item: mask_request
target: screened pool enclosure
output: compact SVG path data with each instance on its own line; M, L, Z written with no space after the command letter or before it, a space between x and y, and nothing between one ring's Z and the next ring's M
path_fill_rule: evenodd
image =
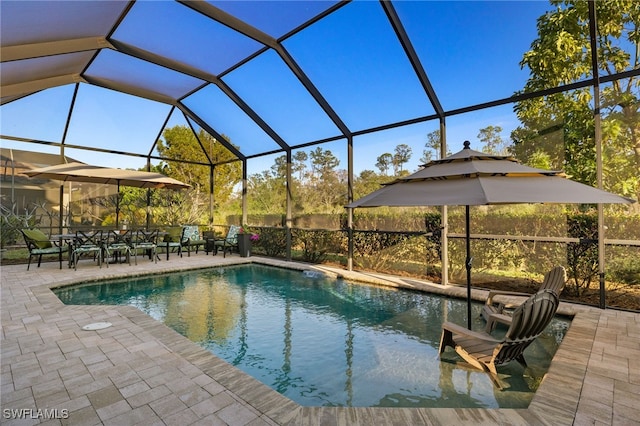
M638 56L640 5L634 1L554 1L442 1L54 1L1 1L1 134L3 153L3 207L17 204L6 190L12 183L10 149L53 154L100 166L157 169L174 174L183 164L200 170L196 184L206 216L198 222L209 227L244 223L266 234L271 227L283 232L284 256L291 258L307 234L320 230L340 234L329 252L343 254L346 267L376 265L376 260L359 260L358 232L383 231L406 232L439 248L405 248L390 255L397 257L416 255L415 263L423 263L433 251L443 283L458 272L457 248L461 214L455 207L428 210L440 218L428 227L422 210L414 223L374 220L342 207L399 175L417 170L421 164L461 149L464 140L471 140L473 149L512 154L526 164L566 170L574 179L636 200L640 191L640 69ZM586 237L569 233L563 210L528 211L534 217L554 216L562 230L533 229L530 220L510 213L508 230L495 226L479 227L478 244L499 238L514 245L578 244L587 239L598 244L602 277L606 243L612 247L616 257L634 258L640 245L637 205L611 210L598 205L597 234ZM196 142L189 153L172 142L185 131ZM536 274L548 269L549 264L567 262L565 250L542 262ZM508 261L515 270L528 262L530 253ZM639 265L625 264L624 271L640 269ZM155 217L154 226L168 224ZM487 261L487 269L502 267ZM265 180L272 192L265 196Z

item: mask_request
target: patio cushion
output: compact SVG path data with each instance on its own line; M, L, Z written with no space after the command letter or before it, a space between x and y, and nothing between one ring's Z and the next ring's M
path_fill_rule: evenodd
M48 237L41 231L37 229L25 229L24 232L27 237L35 244L38 249L44 249L52 247L52 244Z
M200 240L200 236L199 229L198 225L185 225L184 228L183 239L183 243L187 243L187 240L192 241L198 241Z
M61 252L64 252L64 247L56 246L51 245L53 246L49 247L48 247L40 249L37 248L32 250L30 254L35 255L57 254Z

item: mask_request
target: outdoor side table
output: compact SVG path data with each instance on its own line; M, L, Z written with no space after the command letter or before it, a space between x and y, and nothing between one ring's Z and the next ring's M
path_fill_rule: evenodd
M206 238L205 248L205 252L208 256L209 252L213 252L213 256L217 254L217 248L215 244L216 239L212 237L213 238Z

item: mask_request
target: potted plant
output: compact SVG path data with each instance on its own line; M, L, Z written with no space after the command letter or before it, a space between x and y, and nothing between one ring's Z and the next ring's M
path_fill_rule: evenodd
M252 243L259 240L259 236L260 235L248 232L245 232L245 227L241 227L238 233L238 249L241 257L250 257L251 255Z

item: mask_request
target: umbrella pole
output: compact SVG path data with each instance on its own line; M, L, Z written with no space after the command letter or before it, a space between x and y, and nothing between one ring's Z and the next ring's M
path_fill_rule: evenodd
M115 225L117 231L119 228L119 204L120 184L120 180L118 180L117 183L116 205L116 216Z
M146 196L147 194L146 217L146 231L150 230L151 214L150 208L151 202L151 189L149 188L148 187Z
M470 244L470 206L466 204L465 209L466 240L466 259L465 263L467 279L467 322L468 328L470 331L472 327L471 324L471 274L472 262Z
M59 214L59 234L63 234L63 228L64 224L63 220L64 214L63 208L64 198L64 182L60 185L59 192L59 201L60 205Z

